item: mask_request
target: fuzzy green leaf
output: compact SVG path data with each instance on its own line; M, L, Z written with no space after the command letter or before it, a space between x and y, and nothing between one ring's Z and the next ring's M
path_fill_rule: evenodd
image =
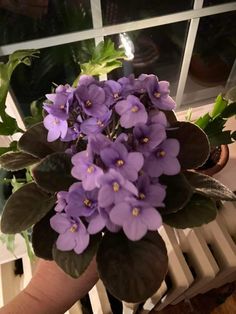
M23 152L10 152L0 156L0 163L1 167L7 170L11 171L15 171L23 169L38 162L40 160L39 159L27 153Z
M47 139L47 133L48 133L42 122L35 125L30 128L23 134L18 143L19 149L28 153L36 157L43 158L46 156L55 152L64 152L68 146L68 143L63 142L59 140L52 142L48 142Z
M71 158L68 154L60 152L62 153L54 153L49 155L42 160L37 166L32 169L32 173L36 183L44 190L51 192L57 192L62 190L66 190L77 180L71 176L71 171L72 167Z
M12 234L18 233L27 229L40 220L52 207L55 202L54 198L40 189L34 182L25 185L18 190L13 194L10 197L7 201L4 208L1 220L1 229L3 233Z
M236 201L236 195L229 189L224 185L217 180L210 176L206 175L197 172L189 171L185 171L184 175L196 193L199 193L217 200Z
M17 141L13 141L13 143L12 141L8 147L0 147L0 156L8 152L12 151L16 151L17 149Z
M204 164L208 158L210 150L209 142L207 137L205 133L197 126L192 123L188 122L178 122L173 124L169 130L167 130L167 138L174 138L178 140L180 144L180 151L177 157L180 162L182 169L194 169Z
M74 278L76 278L80 277L87 268L95 255L96 255L99 244L101 239L101 235L98 235L90 237L90 241L89 245L85 251L81 254L76 254L73 250L71 251L61 251L56 248L56 245L54 245L53 250L53 258L54 260L63 271L69 275Z
M236 115L236 102L232 102L234 103L230 103L224 110L221 115L222 118L226 118L226 119L231 117L235 115Z
M168 264L168 259L165 244L158 232L148 232L140 241L131 241L122 233L107 233L103 238L97 253L97 264L99 275L109 292L117 298L124 301L134 303L143 301L152 296L159 288L167 272Z
M163 216L163 221L172 227L180 229L198 227L204 224L206 224L215 219L217 214L217 207L215 202L208 197L198 194L194 194L191 199L184 208L177 212Z
M217 97L212 111L211 114L210 114L213 119L220 115L225 109L227 107L228 101L223 98L221 94L220 93Z
M198 118L195 122L196 125L200 127L200 128L204 130L208 124L211 119L210 115L208 114L210 113L207 113L203 116Z

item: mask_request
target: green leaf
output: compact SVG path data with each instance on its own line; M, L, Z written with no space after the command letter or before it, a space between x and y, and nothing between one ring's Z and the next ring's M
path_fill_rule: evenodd
M44 158L46 156L55 152L63 152L67 149L69 144L61 141L59 140L52 142L48 142L47 139L47 133L48 133L43 124L44 123L38 123L30 128L23 134L18 143L19 148L24 151L32 155L40 158Z
M208 158L210 150L209 142L207 137L205 133L197 126L192 123L188 122L177 122L171 126L171 127L167 132L167 138L175 138L179 141L180 145L180 151L177 157L181 165L182 169L193 169L199 167L205 163Z
M113 70L122 66L122 62L119 60L125 58L125 53L123 49L115 49L114 44L110 39L103 42L100 42L95 48L89 62L81 64L80 66L81 70L81 74L96 76L109 73ZM77 86L79 80L79 76L73 84L73 86Z
M26 230L24 231L22 231L21 234L23 237L25 241L27 252L29 258L32 263L35 259L35 255L32 249L32 245L30 241L30 233Z
M9 87L11 76L16 67L21 63L28 65L30 65L30 58L35 57L38 51L34 50L20 50L22 51L17 51L13 53L13 54L9 56L9 60L6 64L0 63L0 114L2 121L0 124L0 135L11 135L16 132L18 128L16 120L8 115L5 111L6 106L5 105L7 95Z
M30 106L31 116L25 117L24 120L25 123L28 128L42 121L43 120L42 105L42 101L33 101Z
M35 254L37 256L44 259L49 260L53 260L52 251L54 245L58 236L58 233L53 230L50 225L50 219L54 214L55 216L55 212L56 211L52 210L45 215L41 220L34 225L32 233L32 243Z
M72 167L71 158L68 154L64 153L54 153L44 158L37 166L32 169L32 173L36 183L43 189L47 191L53 192L57 192L62 190L66 190L77 180L71 176L71 171Z
M221 94L220 93L217 97L212 111L211 114L210 114L213 119L220 115L224 110L227 107L228 101L223 98Z
M27 183L25 182L18 182L15 176L13 176L13 178L11 180L11 184L13 188L12 191L12 193L14 193L19 189L25 184Z
M235 130L232 134L231 132L231 139L232 137L235 141L236 139L236 132Z
M16 171L22 169L23 169L38 162L40 160L39 159L27 153L23 152L10 152L0 156L0 163L1 167L7 170L12 171Z
M3 233L12 234L18 233L27 229L40 220L52 207L55 202L54 198L40 189L34 182L25 185L18 190L13 194L10 197L7 201L4 208L1 220L1 229Z
M234 103L230 103L223 111L221 115L222 118L229 118L235 115L236 115L236 102L232 102Z
M185 206L191 198L193 193L193 191L190 185L183 174L181 172L180 174L173 176L166 176L164 175L160 177L160 183L166 186L166 196L164 200L165 207L163 209L162 207L158 208L158 210L162 215L178 211L179 210Z
M224 185L217 180L212 177L197 172L189 171L185 171L184 175L196 193L199 193L217 200L236 201L236 195L229 189Z
M90 237L90 242L88 248L81 254L76 254L73 250L71 251L61 251L56 248L56 245L54 245L53 250L53 258L54 260L63 271L69 275L74 278L76 278L80 277L87 268L95 255L96 255L97 251L100 242L101 236L98 235Z
M211 147L215 147L219 146L223 144L229 144L233 143L232 137L231 135L231 131L223 131L221 132L209 135L208 137L211 145Z
M195 122L196 125L200 127L200 128L204 130L208 124L211 119L210 115L208 114L210 113L207 113L203 116L198 118Z
M145 237L138 241L131 241L122 233L107 233L103 238L97 253L97 264L99 275L108 291L117 298L124 301L134 303L144 301L155 293L160 286L167 272L168 264L168 259L165 244L163 240L156 230L155 232L148 232Z
M189 202L187 203L185 207L176 213L174 213L163 216L163 221L172 227L180 229L198 227L204 224L206 224L215 219L217 214L217 207L214 201L207 197L203 195L198 194L194 194Z

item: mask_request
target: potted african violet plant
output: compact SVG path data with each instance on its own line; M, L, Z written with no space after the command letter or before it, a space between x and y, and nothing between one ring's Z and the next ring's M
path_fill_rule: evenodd
M168 261L166 246L158 231L163 222L176 228L196 227L215 219L217 212L216 200L235 200L235 196L229 189L213 178L193 171L206 162L210 149L209 141L205 132L194 123L177 121L173 113L175 102L169 95L169 82L159 80L155 75L143 74L136 78L133 76L123 77L116 81L112 80L99 81L84 71L73 85L60 85L51 93L47 95L43 106L45 114L43 121L32 126L25 131L18 142L16 150L3 154L0 158L1 167L11 171L30 167L32 181L19 188L7 201L1 219L1 231L8 234L14 234L32 227L32 245L36 255L47 260L53 260L69 275L76 278L81 275L96 255L99 276L109 292L117 298L129 302L140 302L148 298L159 288L167 273ZM88 63L83 69L90 68L95 76L95 64Z
M209 157L205 164L197 170L201 172L209 175L213 175L221 170L226 164L229 158L229 153L228 144L233 143L236 139L236 130L225 130L225 125L228 119L236 115L236 102L232 101L221 94L216 98L212 111L205 114L197 119L194 123L204 130L208 137L210 144L211 149Z

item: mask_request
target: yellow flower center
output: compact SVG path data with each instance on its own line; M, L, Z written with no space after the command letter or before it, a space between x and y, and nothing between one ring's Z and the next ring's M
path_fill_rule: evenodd
M69 229L72 233L77 231L78 227L77 224L73 224L70 229Z
M85 103L86 108L87 107L91 107L92 106L92 102L89 100L88 99Z
M60 123L59 119L56 119L56 117L53 121L53 125L58 125Z
M98 120L97 123L97 125L101 126L99 127L104 127L104 125L101 120Z
M118 192L120 188L120 185L116 182L114 182L112 186L113 186L113 188L114 192Z
M140 214L140 209L136 207L135 206L132 210L132 215L136 217Z
M146 197L144 193L140 193L139 196L139 198L142 200L146 198L144 197Z
M162 150L157 153L158 157L164 157L166 154L167 153L163 150Z
M60 109L64 109L65 108L65 104L64 106L63 104L59 106Z
M116 99L120 96L119 95L118 93L114 93L113 95L114 99Z
M155 92L154 95L156 98L160 98L161 94L159 92Z
M121 159L120 159L116 161L116 165L119 167L123 166L124 165L124 161Z
M91 207L92 203L89 199L85 199L83 203L84 203L85 206L90 207Z
M87 172L90 174L94 172L94 166L90 165L92 166L90 166L87 168Z
M141 139L141 142L144 143L144 144L149 142L149 138L147 137L145 137Z
M131 111L134 112L134 113L139 111L139 110L138 106L134 105L133 107L132 105Z

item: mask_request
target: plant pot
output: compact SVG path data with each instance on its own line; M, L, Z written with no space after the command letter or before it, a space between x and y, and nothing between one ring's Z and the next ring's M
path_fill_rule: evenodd
M197 171L207 175L212 176L220 171L224 168L228 161L229 157L229 149L227 145L222 145L219 147L217 147L212 150L210 154L210 156L207 161L204 165L197 169Z

